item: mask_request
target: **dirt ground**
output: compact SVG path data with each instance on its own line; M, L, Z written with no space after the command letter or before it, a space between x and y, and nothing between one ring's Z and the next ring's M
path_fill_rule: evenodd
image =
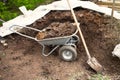
M9 46L5 47L1 44L0 45L0 80L87 80L91 77L90 76L95 74L95 72L86 64L87 59L85 51L81 41L77 44L77 48L78 56L77 60L72 62L66 62L60 59L59 58L58 54L58 50L57 50L51 55L47 57L43 56L41 52L42 47L35 41L27 38L22 37L16 34L13 34L4 38L7 40L8 45ZM120 21L114 19L113 23L110 26L111 21L110 17L107 16L103 14L92 11L79 8L76 8L75 11L76 14L79 22L81 23L81 27L84 35L85 35L86 42L90 51L91 55L95 57L100 63L104 68L104 75L110 76L109 77L113 80L119 80L120 70L120 61L117 57L113 57L111 52L114 49L115 45L119 43L120 39L119 35L120 27ZM70 11L51 11L51 12L41 19L38 20L32 24L27 26L33 27L38 29L42 29L45 28L54 22L64 23L69 22L73 23L74 21L71 15ZM25 33L31 34L31 35L36 33L30 31ZM51 48L47 48L50 49L51 51Z

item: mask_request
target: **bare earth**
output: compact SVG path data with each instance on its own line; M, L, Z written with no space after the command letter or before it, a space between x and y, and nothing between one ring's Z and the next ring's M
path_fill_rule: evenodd
M73 62L66 62L60 59L59 58L58 54L58 50L57 50L51 55L47 57L42 56L41 51L41 47L37 42L27 38L22 37L16 34L11 34L13 35L7 36L5 38L8 43L8 47L4 47L1 43L0 46L0 80L87 80L92 75L96 73L87 65L86 60L87 62L87 57L81 41L77 44L77 48L78 56L77 60ZM81 27L87 43L89 49L92 56L94 56L103 66L105 70L104 75L110 76L112 80L116 80L113 75L115 75L115 77L120 75L120 61L117 57L113 57L111 53L115 46L115 45L119 43L119 41L120 37L118 36L120 28L120 22L114 19L114 23L110 26L110 17L107 16L93 11L81 9L82 8L76 8L75 11L76 14L79 22L81 23ZM29 26L39 29L41 29L45 28L51 24L52 23L66 23L70 24L67 22L73 23L74 21L71 15L70 11L53 11L41 19L38 20ZM36 32L34 32L24 31L28 34L34 36L36 35ZM48 48L48 50L50 49L52 48Z

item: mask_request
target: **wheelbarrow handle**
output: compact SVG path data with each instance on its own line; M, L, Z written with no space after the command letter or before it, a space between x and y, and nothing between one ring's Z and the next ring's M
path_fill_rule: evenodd
M17 31L23 28L25 28L30 29L35 31L42 32L44 30L41 30L29 27L16 25L13 25L8 29L14 33L18 34L24 37L35 40L36 41L38 41L37 38L35 38L31 36L26 35L19 32Z

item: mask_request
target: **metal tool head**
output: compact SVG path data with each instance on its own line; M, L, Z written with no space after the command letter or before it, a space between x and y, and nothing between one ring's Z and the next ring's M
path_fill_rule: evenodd
M91 66L90 67L98 73L102 73L104 70L103 66L100 64L99 63L95 57L91 57L93 58L88 59L87 63L89 63L87 64Z

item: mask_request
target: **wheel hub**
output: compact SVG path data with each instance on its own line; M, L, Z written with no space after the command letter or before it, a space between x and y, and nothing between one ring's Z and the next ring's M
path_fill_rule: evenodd
M65 59L70 60L73 56L71 51L64 51L63 54L62 54Z

